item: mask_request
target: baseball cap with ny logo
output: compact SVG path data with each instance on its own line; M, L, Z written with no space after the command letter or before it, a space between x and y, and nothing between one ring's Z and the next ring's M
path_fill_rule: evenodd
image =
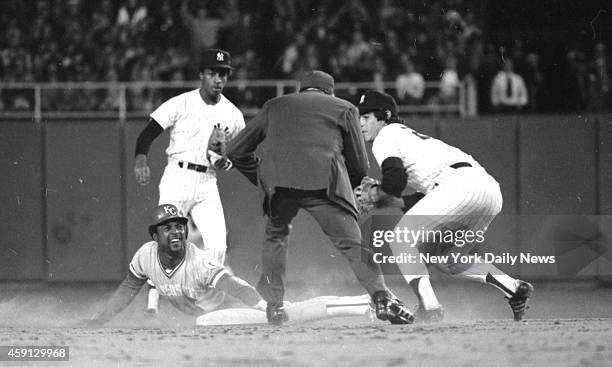
M229 69L233 69L231 65L231 57L230 53L224 50L218 49L206 49L202 54L200 66L200 71L206 68L212 69L219 68Z

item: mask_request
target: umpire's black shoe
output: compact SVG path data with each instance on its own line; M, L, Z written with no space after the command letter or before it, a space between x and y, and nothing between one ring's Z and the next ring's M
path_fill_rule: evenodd
M520 321L522 320L526 310L528 308L527 303L529 298L534 291L534 287L529 283L524 281L520 281L520 283L514 295L508 299L510 305L514 316L514 321Z
M288 316L284 308L282 303L278 304L268 303L266 309L266 313L267 319L269 324L276 325L282 325L283 323L288 321Z
M403 303L396 299L393 299L387 291L377 291L372 296L377 318L384 321L388 321L393 324L412 324L414 321L414 317L404 305Z

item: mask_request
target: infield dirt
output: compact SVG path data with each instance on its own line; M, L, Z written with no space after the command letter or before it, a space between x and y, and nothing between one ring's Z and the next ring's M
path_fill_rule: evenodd
M125 311L103 328L93 329L73 327L74 322L86 317L100 306L113 289L107 285L53 285L21 286L14 284L0 288L0 345L39 346L46 345L69 346L71 359L67 362L0 362L0 366L155 366L162 365L187 366L504 366L609 366L612 360L612 289L589 283L535 283L536 289L526 321L513 322L507 302L495 290L474 284L450 282L438 284L439 299L445 304L446 317L443 323L400 326L371 321L365 317L338 318L285 326L253 325L225 327L195 327L193 318L182 315L162 301L159 315L152 317L144 313L144 293L140 295ZM347 295L359 294L359 289L350 286L336 289L294 289L290 287L288 299L299 300L322 294ZM409 302L415 301L409 293L397 290Z

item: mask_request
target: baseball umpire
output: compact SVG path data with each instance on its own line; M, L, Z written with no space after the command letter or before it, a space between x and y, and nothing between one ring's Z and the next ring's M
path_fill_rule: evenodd
M244 117L239 109L224 96L222 92L232 69L230 54L224 50L210 49L204 52L199 76L201 83L200 88L176 96L165 102L150 114L150 121L140 134L136 142L134 170L137 182L142 185L148 185L150 178L150 170L147 160L147 155L153 141L165 130L170 130L170 141L166 151L168 161L159 185L159 203L172 203L192 218L203 239L203 246L219 263L224 263L226 250L226 227L222 205L218 190L215 169L229 169L228 161L222 158L225 148L225 138L229 139L245 127ZM155 296L151 296L151 301L154 305ZM156 308L151 303L149 308Z
M371 208L390 196L401 197L404 190L417 192L404 200L409 207L395 228L421 230L424 234L429 230L471 230L475 233L486 231L490 223L501 210L502 196L499 185L473 157L441 141L419 133L409 128L399 119L396 102L390 95L376 91L367 91L360 99L359 107L361 128L366 141L373 141L372 152L382 171L381 183L372 184L365 180L366 187L357 189L359 205ZM533 286L527 282L510 277L490 263L470 262L450 262L436 265L445 272L457 277L490 285L500 290L509 301L515 320L521 320L525 313L527 302L533 291ZM442 318L443 312L429 281L429 274L424 264L398 264L403 276L419 297L420 303L414 318L434 321ZM455 252L468 255L477 243L460 244L456 241L445 249L439 242L432 250L431 244L420 242L416 245L420 251L436 251L446 253ZM410 246L399 246L390 246L394 254L410 250Z
M265 103L258 115L229 143L227 153L230 160L252 183L259 185L265 195L264 211L268 218L266 226L262 255L262 274L256 288L267 302L267 315L270 323L281 324L287 319L283 305L285 272L290 224L300 208L310 213L336 247L347 259L358 280L373 298L378 318L396 323L411 323L413 318L409 311L389 293L379 269L373 269L368 266L371 253L363 254L360 229L357 220L358 213L352 190L366 174L368 166L365 144L359 130L358 113L356 107L348 102L333 96L334 80L332 76L321 71L313 71L305 74L300 81L300 92L274 98ZM262 144L261 162L253 153Z

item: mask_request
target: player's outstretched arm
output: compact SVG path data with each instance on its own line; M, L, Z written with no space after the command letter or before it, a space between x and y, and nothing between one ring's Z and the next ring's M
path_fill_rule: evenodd
M266 137L268 122L267 117L269 105L267 102L255 117L231 140L227 146L227 156L232 162L234 167L240 171L250 182L256 186L258 185L258 179L257 175L259 163L258 159L254 153L258 146Z
M136 277L129 271L128 274L119 286L106 304L103 310L90 319L90 324L91 326L104 324L127 307L130 304L141 288L146 283L146 279L140 279Z
M255 288L241 278L228 274L224 274L214 287L240 300L248 306L258 308L265 310L265 302Z

